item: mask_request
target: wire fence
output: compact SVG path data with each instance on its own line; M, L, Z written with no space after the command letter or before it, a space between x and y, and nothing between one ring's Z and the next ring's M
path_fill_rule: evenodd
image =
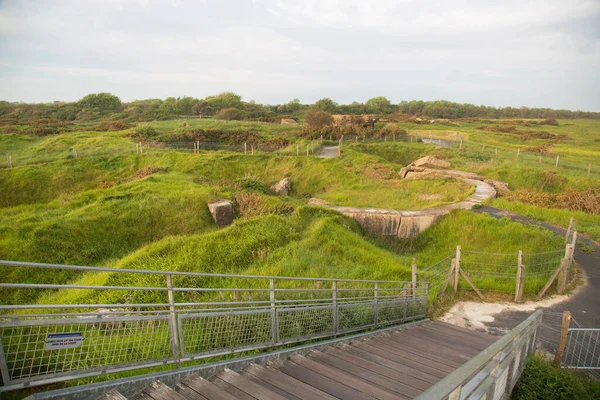
M416 135L420 140L426 143L432 143L439 146L472 153L480 155L489 160L493 159L512 160L516 162L532 165L536 165L556 168L560 170L567 170L577 172L584 175L600 176L600 165L589 163L583 163L570 160L561 159L560 155L548 155L537 152L537 148L533 146L527 146L512 148L460 140L455 138L451 139L444 139L436 138L433 133L429 136Z
M129 370L183 362L257 350L399 324L426 318L428 283L239 275L122 269L0 261L0 265L22 268L86 271L90 273L109 273L111 277L104 286L84 284L36 284L0 282L3 291L28 289L63 292L54 298L61 300L74 295L79 299L104 299L102 303L94 304L93 300L79 304L52 302L48 304L0 304L0 370L3 382L0 392L31 386ZM145 286L135 286L143 282Z
M459 245L456 252L445 256L434 263L418 271L418 281L430 281L429 300L436 300L449 289L475 291L479 294L485 292L511 294L515 294L515 301L520 301L524 294L530 297L535 294L542 295L551 288L554 281L564 269L564 285L560 279L555 288L559 291L563 291L576 278L576 269L571 267L573 259L573 244L569 243L564 249L543 252L527 253L520 252L514 253L495 253L461 249Z

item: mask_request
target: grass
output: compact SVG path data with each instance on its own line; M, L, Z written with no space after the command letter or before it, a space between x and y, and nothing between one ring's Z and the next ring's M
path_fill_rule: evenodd
M530 356L521 376L510 397L513 400L533 400L542 399L546 400L573 399L590 400L600 398L600 382L584 374L560 368L536 356Z

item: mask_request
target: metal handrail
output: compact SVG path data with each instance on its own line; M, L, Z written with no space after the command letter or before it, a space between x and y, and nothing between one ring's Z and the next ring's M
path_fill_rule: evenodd
M375 283L396 283L404 281L390 280L363 280L347 279L325 278L296 277L282 276L258 275L229 274L207 273L192 272L170 271L144 270L120 268L68 265L43 263L25 262L4 260L0 260L0 265L9 266L28 267L86 271L126 273L158 275L209 277L238 278L259 279L294 280L307 281L324 281Z

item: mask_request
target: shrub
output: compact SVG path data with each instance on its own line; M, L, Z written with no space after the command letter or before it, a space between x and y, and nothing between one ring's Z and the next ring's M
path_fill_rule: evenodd
M592 380L588 377L553 365L537 357L533 356L529 358L524 370L510 398L516 400L551 399L596 399L600 398L600 383Z
M559 125L557 120L553 118L548 118L541 121L540 120L539 125L544 125L557 126Z
M241 120L245 117L242 111L238 109L234 108L226 108L221 110L215 115L216 120L217 119L224 120Z
M333 118L330 113L323 111L313 110L305 114L305 120L308 127L312 129L319 129L323 127L331 125L333 122Z
M139 126L141 127L137 127L134 131L134 135L148 139L153 139L157 137L158 135L158 131L154 128L150 126Z

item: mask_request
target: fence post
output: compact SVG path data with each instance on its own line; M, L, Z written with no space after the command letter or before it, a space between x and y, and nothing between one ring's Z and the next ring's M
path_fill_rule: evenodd
M332 290L333 322L333 330L334 336L337 336L338 328L338 322L339 324L338 317L337 295L337 281L333 281L332 284Z
M174 297L172 279L172 275L167 273L166 277L167 285L167 290L169 306L170 320L170 338L172 353L173 357L179 366L178 338L177 334L176 315Z
M578 235L576 229L573 233L573 236L571 244L571 249L569 260L567 267L567 272L570 268L570 266L574 259L574 252L576 247L577 237Z
M251 145L251 154L254 155L254 145Z
M297 157L299 154L299 145L297 142Z
M520 148L518 148L517 153L517 158L519 158L520 154Z
M244 154L247 154L247 142L244 142Z
M72 149L75 160L76 158L77 160L78 156L76 148L74 148Z
M415 261L415 257L414 259L413 257L411 266L412 272L412 293L413 297L416 297L417 281L417 265Z
M518 264L516 282L515 292L515 296L514 301L517 302L521 301L523 292L524 278L524 267L522 259L523 259L523 254L522 250L518 250Z
M320 142L322 145L323 141L323 135L320 135Z
M279 331L278 326L276 306L275 291L275 283L272 277L269 281L270 304L271 310L271 322L272 340L272 344L274 348L279 339Z
M557 349L554 360L554 363L558 365L561 363L566 345L568 336L568 331L570 324L571 320L571 316L570 312L566 311L563 314L559 343Z
M378 318L379 304L378 300L379 288L378 282L375 282L374 287L374 321L373 321L375 326L378 326Z
M557 155L555 166L558 167L559 163L559 157L561 156Z
M454 277L454 283L453 281L454 288L454 292L457 292L458 288L459 275L460 267L461 247L460 245L457 245L456 250L456 255L455 260L456 260L455 264Z
M589 164L588 165L587 175L589 176L591 171L591 163Z
M143 154L143 149L142 142L139 142L140 155L141 154Z
M570 239L570 235L573 225L574 221L574 217L570 217L569 223L567 231L565 238L565 243L568 243Z
M12 160L12 156L10 155L9 154L8 159L9 168L13 168Z

